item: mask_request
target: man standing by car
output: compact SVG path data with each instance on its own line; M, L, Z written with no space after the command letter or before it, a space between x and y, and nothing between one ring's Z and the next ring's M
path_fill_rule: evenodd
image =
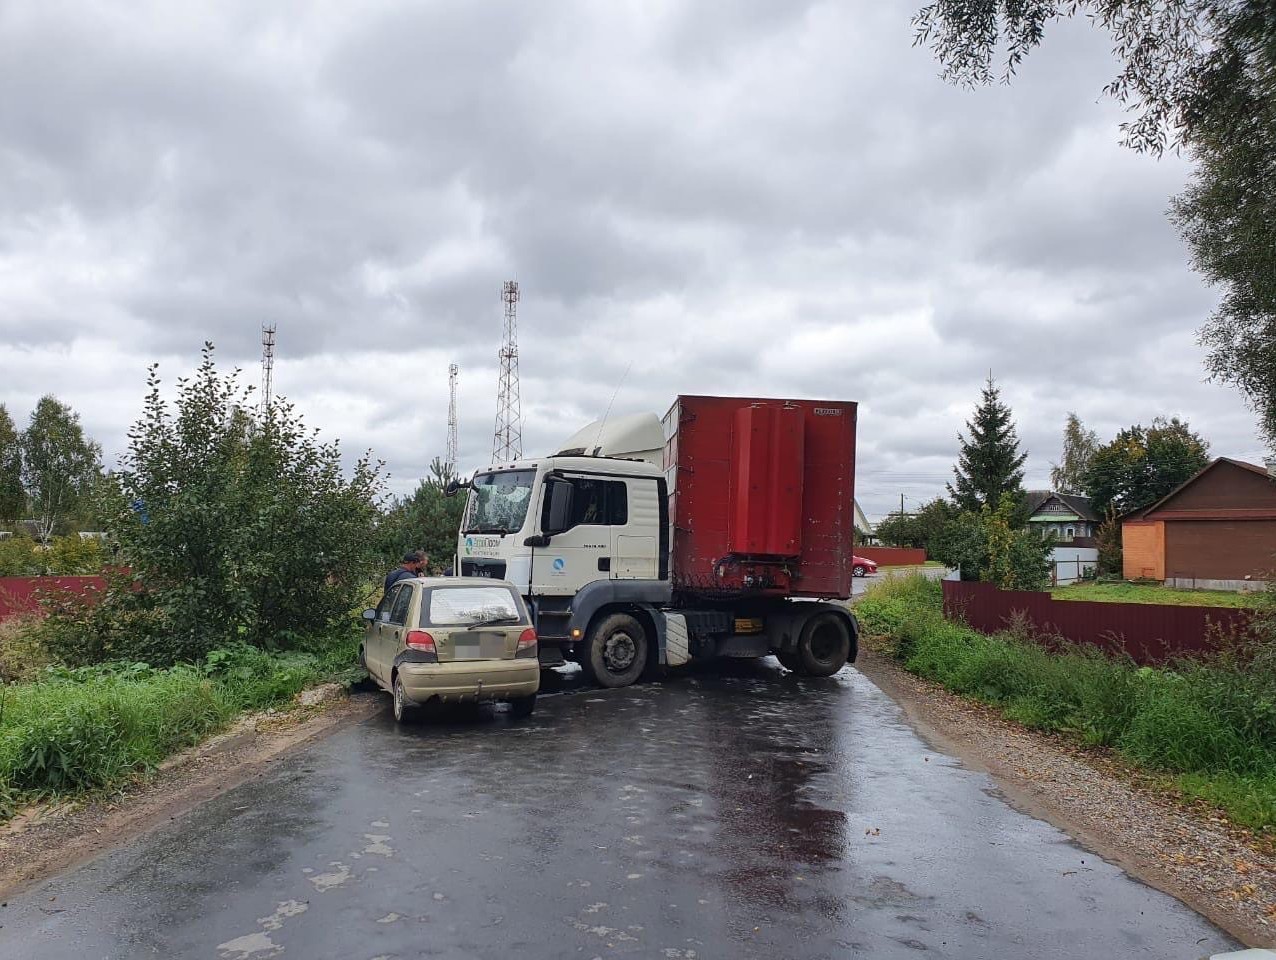
M422 550L415 550L406 554L400 566L391 571L386 577L384 583L384 591L387 595L394 585L402 579L421 576L427 571L428 561L428 555Z

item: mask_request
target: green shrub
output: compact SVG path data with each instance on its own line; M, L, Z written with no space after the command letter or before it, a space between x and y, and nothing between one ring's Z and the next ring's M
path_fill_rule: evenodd
M37 576L41 571L37 553L37 544L30 538L23 535L0 539L0 576Z
M42 558L44 572L53 575L86 575L98 573L103 567L105 556L101 542L95 538L82 538L77 535L54 538Z
M194 745L243 710L259 709L288 700L310 683L351 668L356 645L348 631L304 640L305 650L275 655L243 643L209 652L201 663L160 669L144 662L114 661L87 666L50 666L37 681L0 687L0 817L10 814L19 799L109 786L153 766L173 752Z
M1261 622L1253 637L1208 659L1183 661L1162 669L1142 667L1092 648L1037 635L1023 622L991 637L943 619L941 591L911 578L876 586L855 607L865 632L888 637L888 648L910 671L936 681L956 692L1001 707L1009 717L1029 727L1072 734L1087 744L1113 747L1132 761L1150 769L1182 776L1193 794L1222 804L1241 822L1254 826L1276 826L1276 643L1271 642Z
M0 620L0 684L16 681L32 679L54 662L54 658L40 639L40 621L36 617L20 615Z
M39 792L100 787L116 781L131 771L153 765L173 751L192 744L228 719L233 710L213 682L187 667L140 678L99 674L93 679L59 677L9 688L0 732L0 782L19 792Z

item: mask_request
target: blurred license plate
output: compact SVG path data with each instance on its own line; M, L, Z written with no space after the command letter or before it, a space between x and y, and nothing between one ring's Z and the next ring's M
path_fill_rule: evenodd
M491 659L502 659L505 655L505 640L502 634L488 633L479 634L465 634L454 637L454 658L464 660Z

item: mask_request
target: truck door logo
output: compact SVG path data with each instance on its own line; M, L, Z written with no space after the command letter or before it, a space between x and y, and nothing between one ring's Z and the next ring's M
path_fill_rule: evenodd
M552 561L552 568L555 573L562 573L565 569L565 560L559 556Z

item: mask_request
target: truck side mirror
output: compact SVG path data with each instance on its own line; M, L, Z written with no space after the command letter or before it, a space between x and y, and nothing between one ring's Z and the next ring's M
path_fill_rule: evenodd
M548 477L546 481L548 485L543 525L543 534L550 536L564 532L572 526L571 518L573 511L574 487L570 482L556 477Z

